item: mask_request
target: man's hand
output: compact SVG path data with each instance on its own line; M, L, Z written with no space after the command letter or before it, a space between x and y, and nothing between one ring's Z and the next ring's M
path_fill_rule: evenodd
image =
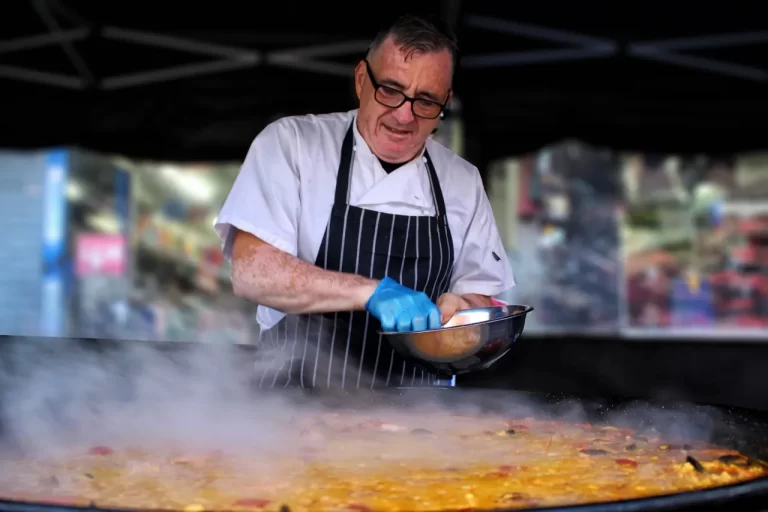
M491 298L483 295L474 294L458 295L450 293L446 293L439 297L436 303L441 313L441 323L444 324L458 311L479 307L490 307L493 303Z
M428 329L436 329L440 327L440 313L438 309L423 292L418 292L403 286L387 277L382 280L366 303L366 309L381 322L382 329L389 332L396 331L420 331Z
M472 308L468 301L463 298L462 296L450 293L446 293L439 297L436 303L441 313L441 323L444 324L458 311Z

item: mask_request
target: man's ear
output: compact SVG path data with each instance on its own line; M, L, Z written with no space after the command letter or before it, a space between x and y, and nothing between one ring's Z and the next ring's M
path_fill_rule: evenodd
M358 99L360 99L362 94L363 85L365 81L366 73L366 63L361 60L355 68L354 75L355 88Z

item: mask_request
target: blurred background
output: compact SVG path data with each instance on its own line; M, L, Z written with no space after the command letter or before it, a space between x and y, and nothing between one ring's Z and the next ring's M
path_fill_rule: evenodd
M753 4L730 2L727 8L631 2L610 8L603 3L448 1L387 2L387 16L408 11L441 16L457 30L463 56L456 80L456 101L434 137L479 167L519 286L503 300L534 305L526 330L533 335L602 335L618 343L639 338L768 340L768 142L762 125L768 113L767 23ZM355 109L351 72L384 18L379 2L291 3L269 7L240 2L199 3L54 0L9 0L0 19L0 220L4 249L0 255L0 334L250 344L258 337L254 306L233 296L229 276L212 224L253 138L269 121L287 115Z

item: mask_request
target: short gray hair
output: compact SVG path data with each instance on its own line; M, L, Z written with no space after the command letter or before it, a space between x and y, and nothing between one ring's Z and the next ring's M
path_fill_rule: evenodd
M448 25L436 18L430 18L413 15L406 15L399 18L393 23L380 31L369 46L368 55L377 50L390 36L395 43L404 50L407 59L415 53L432 53L446 50L450 52L454 71L458 61L458 43L455 35Z

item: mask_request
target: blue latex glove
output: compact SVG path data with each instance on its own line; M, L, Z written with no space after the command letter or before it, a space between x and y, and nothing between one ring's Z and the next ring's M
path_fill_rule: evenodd
M382 280L366 303L365 309L381 322L382 330L387 332L420 331L428 329L441 328L441 314L437 306L422 292L418 292L403 286L391 278L386 277Z

